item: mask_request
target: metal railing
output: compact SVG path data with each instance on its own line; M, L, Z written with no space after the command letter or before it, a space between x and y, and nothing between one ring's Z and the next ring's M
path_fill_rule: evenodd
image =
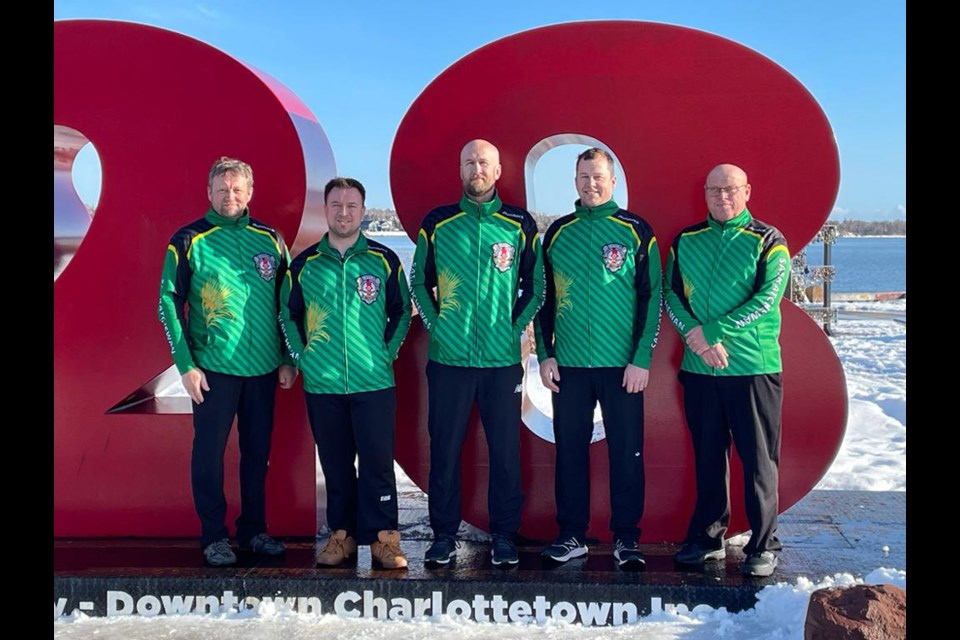
M816 321L821 324L826 335L833 335L832 326L837 322L837 310L831 305L831 288L836 270L832 263L832 246L838 235L837 224L828 223L823 226L808 246L796 254L791 261L791 275L789 291L790 300L802 308ZM809 265L806 250L815 243L823 243L823 257L821 265ZM816 298L817 287L820 288L822 302L819 306Z

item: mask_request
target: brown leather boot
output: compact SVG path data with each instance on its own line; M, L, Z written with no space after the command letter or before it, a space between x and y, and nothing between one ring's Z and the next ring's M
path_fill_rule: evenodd
M341 529L336 531L331 534L324 548L316 554L316 564L327 566L338 566L356 554L357 550L357 545L354 537L348 536L346 531Z
M383 530L378 533L378 541L371 543L371 557L373 562L386 569L399 569L406 568L408 565L406 556L400 548L400 535L399 531L393 530Z

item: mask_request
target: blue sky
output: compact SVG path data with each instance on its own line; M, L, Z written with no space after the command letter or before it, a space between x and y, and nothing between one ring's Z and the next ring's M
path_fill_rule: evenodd
M360 178L368 189L368 207L393 208L389 184L389 156L394 135L407 109L429 82L457 60L489 42L525 30L556 23L600 19L636 19L693 27L742 43L778 63L800 80L820 103L835 131L841 158L841 185L832 218L891 219L906 218L906 17L905 0L807 0L803 2L748 0L727 2L610 0L600 3L516 0L372 2L357 0L342 2L283 0L268 2L203 0L197 1L75 0L54 2L54 19L93 18L127 20L169 29L197 38L271 74L294 92L315 114L331 142L340 174ZM575 196L567 151L562 148L548 153L538 166L535 186L538 209L557 214L568 211ZM87 201L96 199L99 188L93 153L84 153L87 159L74 171L79 193Z

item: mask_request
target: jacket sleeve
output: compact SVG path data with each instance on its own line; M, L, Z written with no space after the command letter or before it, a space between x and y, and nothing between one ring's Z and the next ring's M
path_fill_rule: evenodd
M279 320L289 361L295 366L299 367L304 348L304 326L305 306L299 276L304 262L298 259L284 275L282 279L280 291L280 309Z
M541 364L544 360L555 357L554 337L556 304L556 293L553 269L549 254L549 244L552 238L552 228L547 231L541 248L544 273L544 293L543 304L534 319L534 327L538 360Z
M522 227L524 241L519 263L518 286L519 295L514 305L513 314L513 327L516 335L521 335L526 329L543 303L545 286L542 253L542 247L536 225L531 216L526 213Z
M278 230L277 235L277 244L280 251L280 258L276 275L276 300L278 312L278 322L281 333L283 333L282 318L282 313L284 305L282 301L282 290L285 285L291 262L289 251L282 236ZM293 358L288 347L285 344L282 348L282 364L293 366L297 366L297 362Z
M790 256L785 240L779 232L773 230L766 239L759 260L753 295L742 304L728 313L719 317L703 326L704 337L710 345L720 342L726 337L740 334L750 329L755 323L772 310L776 310L785 291L790 271Z
M658 340L662 300L662 280L660 254L655 236L651 233L645 241L640 243L635 258L636 271L635 276L637 293L634 334L634 350L631 362L634 366L649 369L651 363L653 350Z
M187 321L185 311L192 274L188 261L187 252L189 241L185 235L177 234L170 242L167 249L162 272L158 313L159 319L163 325L177 371L182 375L196 367L189 345Z
M666 281L663 286L664 308L669 319L678 332L683 336L700 324L690 305L689 298L684 285L679 251L681 236L678 236L674 241L669 253L666 272Z
M417 239L416 247L411 267L410 282L410 295L418 310L421 319L427 331L432 331L437 321L439 310L433 291L437 284L437 278L433 243L429 236L425 221L425 225L421 227Z
M402 265L394 254L389 261L391 271L386 284L386 302L387 322L384 335L384 340L389 354L395 359L409 328L411 320L411 307L408 286Z

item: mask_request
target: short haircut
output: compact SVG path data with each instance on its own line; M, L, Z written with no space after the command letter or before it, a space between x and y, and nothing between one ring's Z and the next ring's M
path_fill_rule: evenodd
M361 202L365 207L365 189L361 182L353 178L335 177L326 183L324 190L324 203L326 204L330 192L335 188L348 189L353 188L358 190L361 196Z
M611 154L604 149L593 147L584 151L578 155L575 167L575 172L578 171L579 164L581 160L585 160L590 161L601 157L607 161L611 175L615 175L614 160Z
M247 182L248 189L253 189L253 173L251 167L246 163L237 159L222 156L216 160L210 170L208 178L208 187L212 189L212 184L215 178L229 172L234 172L245 178Z

